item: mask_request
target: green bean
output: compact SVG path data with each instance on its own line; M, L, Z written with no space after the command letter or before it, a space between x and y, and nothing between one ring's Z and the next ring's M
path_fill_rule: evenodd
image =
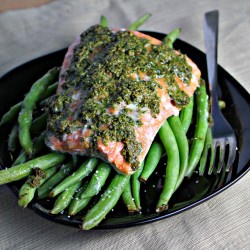
M192 121L193 113L194 101L194 97L192 97L194 96L190 97L190 101L188 105L181 110L180 114L180 118L182 125L183 128L184 130L186 134L188 130Z
M128 27L128 30L136 30L148 20L151 16L152 15L148 13L142 16L134 22Z
M144 160L140 165L136 172L132 175L131 179L131 183L132 195L133 195L136 206L139 209L137 210L141 210L140 197L140 192L141 182L139 181L139 177L141 174L143 170L144 166Z
M222 185L225 180L226 172L227 171L222 171L221 175L220 173L219 175L214 167L212 171L215 176L215 180L213 182L212 188L210 185L210 190L213 191L218 190ZM221 167L225 168L225 164L224 161L222 164L224 165Z
M31 133L35 134L39 134L45 130L46 129L47 121L47 115L48 114L44 113L38 117L37 118L33 120L30 130Z
M98 225L113 208L115 206L119 199L122 193L130 178L130 176L126 175L116 174L112 180L110 184L96 205L89 210L83 219L82 227L84 230L88 230Z
M58 74L58 68L54 68L50 70L49 70L44 76L35 82L32 86L30 90L25 97L22 103L22 108L19 114L18 120L19 128L19 140L22 147L29 156L32 156L32 141L30 133L30 129L32 122L32 113L41 95L56 78L57 78Z
M105 183L111 171L111 167L107 164L103 162L101 162L98 166L89 183L85 191L84 191L81 196L82 200L83 198L92 197L98 194Z
M178 146L173 132L172 131L167 121L165 121L165 122L160 129L158 133L166 151L168 159L166 168L166 172L163 190L160 196L158 203L157 202L156 212L160 212L168 208L168 202L170 199L175 190L178 179L180 166L180 162Z
M81 195L83 193L86 188L88 183L85 183L84 185L80 187L80 189L76 193L74 197L69 206L68 213L71 217L72 216L76 214L85 208L89 203L92 197L83 198L82 200Z
M180 164L179 174L175 189L177 189L180 185L184 178L187 169L189 150L189 146L187 137L180 120L178 116L172 116L168 118L168 122L174 134L178 147L179 150Z
M57 214L59 213L68 207L71 202L73 198L74 193L78 190L82 182L76 182L71 186L66 189L60 194L56 200L53 209L49 212L52 214Z
M38 169L40 168L34 169L35 173L34 175L30 175L26 181L22 186L19 191L19 195L18 204L19 206L25 208L31 202L34 197L36 191L39 186L41 185L56 172L57 168L55 167L53 167L43 171L43 170Z
M214 148L213 145L213 141L211 127L208 127L205 141L205 145L200 159L199 174L201 176L205 175L204 174L206 164L209 159L209 163L208 174L211 174L213 169L212 169L215 158ZM208 160L208 151L210 148L210 156Z
M38 197L38 199L42 199L48 197L49 194L53 187L54 187L59 183L67 176L70 174L73 168L72 160L66 164L63 164L60 169L55 175L51 176L45 183L38 188L38 193L37 191Z
M182 110L180 116L181 121L183 125L185 133L186 133L191 123L192 119L193 101L193 97L190 98L190 103L183 109ZM177 28L173 30L164 38L163 43L166 44L169 48L173 48L173 45L176 40L179 36L181 32L181 29L179 28Z
M16 123L12 128L8 138L8 150L14 152L16 150L18 141L18 126Z
M190 103L183 109L185 110L181 112L180 116L183 122L181 122L179 117L171 116L173 117L168 118L168 121L171 128L175 136L179 151L180 155L180 167L179 174L175 189L177 189L183 180L186 171L188 160L188 153L189 149L188 142L187 138L185 134L187 131L191 123L192 119L193 101L193 97L190 98ZM176 40L179 36L181 32L181 28L177 28L173 30L165 37L163 41L169 48L173 49L173 45Z
M23 178L28 176L31 172L33 168L37 168L37 167L43 170L47 169L61 163L66 157L64 154L55 153L52 153L45 155L26 162L0 171L0 185L19 180Z
M168 121L171 129L174 134L178 146L180 157L180 166L178 179L176 183L175 190L177 189L183 180L186 172L188 161L188 156L189 148L188 141L186 135L185 135L191 123L192 119L193 101L193 97L190 97L190 103L183 109L185 110L181 112L180 117L181 118L173 116L168 118ZM181 32L181 28L177 28L173 30L164 38L163 42L165 44L170 48L173 49L173 45L176 40L179 36ZM179 120L182 119L182 122Z
M213 170L213 167L215 159L215 150L213 146L213 140L211 128L208 128L208 143L211 143L210 155L210 159L208 173L209 175L212 174Z
M154 141L151 146L147 155L147 158L146 158L144 167L140 176L140 181L145 182L146 182L151 175L153 173L159 162L163 151L163 147L162 144L156 141Z
M33 143L34 144L33 149L33 154L35 155L39 153L40 151L44 149L45 145L45 134L43 133L41 133L38 137L34 138Z
M58 76L59 71L58 68L55 67L50 70L42 77L33 84L30 90L25 97L23 101L22 108L29 109L33 110L35 107L37 103L37 101L39 101L41 97L48 87Z
M204 175L206 163L208 159L208 152L210 147L211 149L211 144L209 144L208 139L209 139L208 137L208 133L209 129L208 128L207 133L205 140L205 144L200 158L199 171L199 175L202 176Z
M103 27L108 27L108 22L106 17L102 15L100 19L100 25Z
M212 174L214 165L215 157L215 150L213 144L213 140L211 127L213 124L213 119L210 113L208 118L209 124L206 135L204 148L200 159L199 174L201 176L205 175L204 174L206 164L209 159L208 175ZM220 109L222 109L226 107L226 103L224 101L220 100L219 101L219 105ZM208 152L210 148L210 156L208 159Z
M177 28L173 30L164 38L163 43L167 45L168 47L173 49L173 44L179 36L181 32L181 29L179 28Z
M41 95L39 103L39 107L42 108L44 108L53 95L56 93L57 85L58 87L58 82L55 83L49 86L46 92L44 92L44 95Z
M208 118L209 114L208 109L208 95L207 97L205 82L201 81L200 87L197 89L196 94L197 111L196 126L194 134L194 138L192 144L190 152L188 166L186 174L187 177L191 177L191 176L199 161L204 147L206 135L208 127Z
M127 207L129 213L131 214L135 212L138 212L139 210L136 205L134 201L134 199L132 195L131 188L131 184L132 183L128 182L124 189L122 193L122 199L124 203Z
M84 162L78 169L77 171L76 171L61 182L55 187L52 190L49 195L50 197L54 197L63 191L67 188L71 186L72 184L76 182L80 182L83 178L89 175L94 169L98 163L98 160L95 158L90 158Z
M22 101L21 101L10 108L9 111L6 112L2 117L0 122L0 126L2 126L2 125L7 123L12 122L15 120L19 113L21 109L22 105Z
M24 110L22 110L19 114L18 120L19 128L19 141L22 147L26 153L27 154L30 156L32 156L32 141L30 133L30 128L32 121L32 110L26 109Z
M33 140L33 154L34 156L38 153L43 149L44 149L45 145L44 140L45 135L42 133L41 135ZM22 150L18 157L16 159L13 163L12 166L18 165L24 163L27 159L27 155L24 150Z
M53 95L55 93L58 86L58 82L56 82L48 86L48 88L42 93L41 94L39 98L39 101L42 101Z
M12 167L23 163L27 160L27 154L23 151L25 150L21 150L20 154L18 156L14 162L13 161Z
M9 109L2 117L0 122L0 126L4 124L12 122L17 118L20 111L21 111L22 105L22 101L20 101ZM51 96L56 90L58 83L58 82L55 83L50 85L41 95L39 99L39 101L41 101Z

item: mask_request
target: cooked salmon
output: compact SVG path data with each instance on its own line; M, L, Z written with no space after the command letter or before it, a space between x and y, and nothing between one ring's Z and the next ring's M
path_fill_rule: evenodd
M137 31L119 30L102 27L98 25L91 27L80 35L76 39L68 49L61 68L57 93L49 102L48 107L47 145L53 150L61 152L98 157L112 165L119 173L131 174L136 170L145 157L158 131L164 122L169 116L178 115L181 108L188 104L191 97L199 84L200 72L198 68L192 60L179 52L168 48L159 40Z

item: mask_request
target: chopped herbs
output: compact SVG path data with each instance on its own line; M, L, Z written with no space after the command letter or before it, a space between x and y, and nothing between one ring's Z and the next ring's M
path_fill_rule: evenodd
M158 94L158 89L165 87L174 104L181 108L189 102L189 97L180 88L175 78L177 77L185 84L189 84L191 77L191 67L187 64L185 56L177 53L163 44L160 46L150 44L148 40L139 38L130 31L120 31L114 32L108 28L97 25L91 27L80 36L81 42L74 48L74 56L65 75L66 82L62 86L62 91L55 96L50 102L48 128L56 133L59 138L65 134L80 130L84 127L91 130L89 145L91 147L96 147L100 137L104 146L113 141L121 142L125 145L122 150L122 154L135 170L139 166L138 157L142 150L142 145L137 140L135 131L135 127L139 127L143 124L140 118L142 113L149 112L154 118L160 111L160 98ZM162 86L159 82L159 78L166 82L166 86ZM84 137L80 139L84 142Z

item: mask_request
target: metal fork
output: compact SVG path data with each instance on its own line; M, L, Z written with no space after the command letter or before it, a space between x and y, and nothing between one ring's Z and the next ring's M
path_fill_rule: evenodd
M219 151L219 156L216 157L219 159L217 173L220 173L224 165L225 167L225 171L229 171L235 159L236 155L236 139L234 131L221 112L218 102L217 90L217 55L218 33L218 26L219 14L218 10L205 13L204 28L205 39L206 55L208 77L211 101L211 113L213 120L212 134L213 138L213 143L215 154L216 156L216 152ZM228 155L227 159L224 159L226 150L228 146Z

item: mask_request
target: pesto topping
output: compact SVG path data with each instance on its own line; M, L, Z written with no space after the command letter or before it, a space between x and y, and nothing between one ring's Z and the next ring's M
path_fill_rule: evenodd
M40 184L41 180L45 178L46 177L46 173L42 170L38 168L34 168L32 171L32 174L30 175L29 184L31 187L38 187Z
M122 142L124 146L122 153L125 159L135 169L139 166L138 157L142 151L142 144L136 140L135 127L143 125L140 117L143 112L150 112L154 118L160 111L160 100L157 90L163 87L156 80L162 78L166 84L166 88L168 93L175 105L181 107L185 105L189 102L189 97L180 89L174 77L178 77L185 84L189 84L191 77L191 68L187 63L184 55L181 54L177 55L175 51L164 45L159 46L150 44L148 40L139 38L129 31L119 31L115 33L108 28L97 25L90 28L81 35L81 43L74 48L74 56L66 73L66 81L62 86L63 91L55 96L50 102L49 107L49 114L48 129L54 131L59 137L66 133L71 133L84 127L92 131L90 138L90 146L95 148L99 137L105 145L112 141Z

